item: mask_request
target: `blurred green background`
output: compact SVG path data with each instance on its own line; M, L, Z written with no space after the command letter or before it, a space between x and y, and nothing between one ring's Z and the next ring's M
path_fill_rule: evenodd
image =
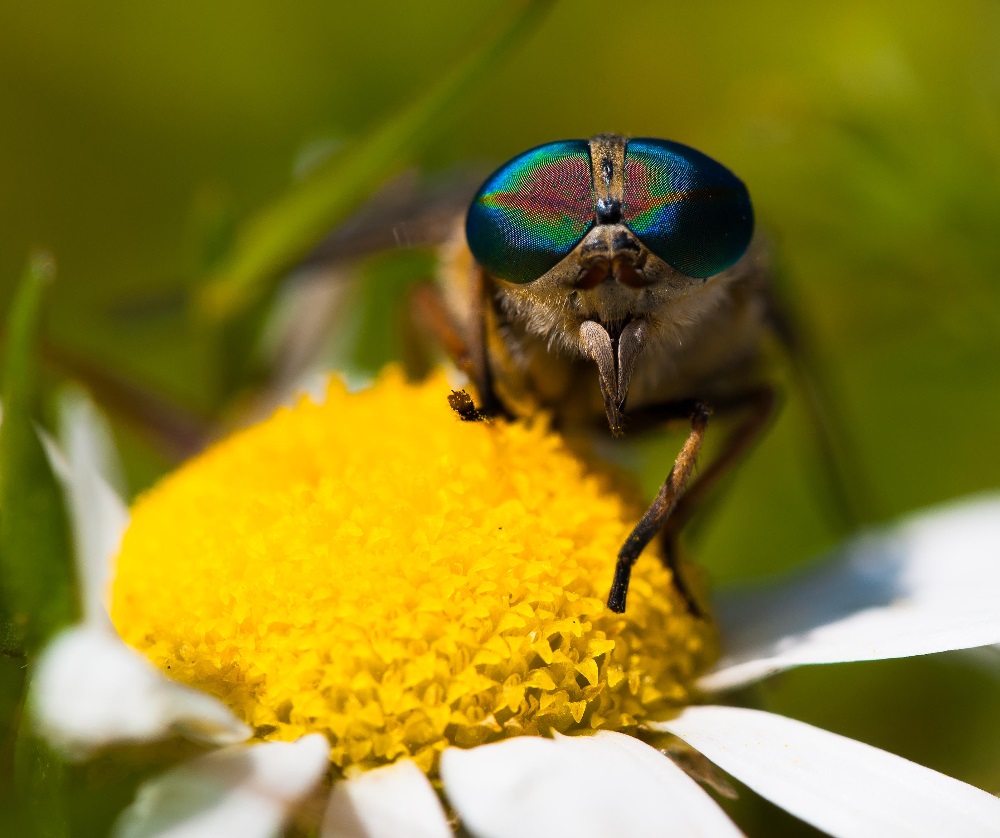
M791 291L825 366L875 500L873 516L884 518L997 485L996 430L1000 424L1000 8L995 2L853 2L807 5L778 0L745 4L575 0L561 3L436 125L431 141L414 145L410 159L432 181L459 166L483 172L538 142L611 131L676 139L703 150L733 168L749 185L759 221L775 240ZM254 377L226 375L225 352L248 352L252 344L205 323L179 302L203 283L213 250L225 249L228 234L286 191L308 159L362 137L387 115L410 102L511 17L512 4L263 2L197 4L43 2L0 6L0 305L7 307L31 246L45 246L58 258L60 280L49 295L47 333L54 381L83 368L124 379L188 415L211 421L230 415ZM1000 790L1000 668L977 668L955 657L799 670L764 687L765 706L876 744L996 792ZM733 582L807 560L839 538L823 515L801 404L790 391L780 420L702 531L693 552L715 582ZM370 259L353 298L369 324L345 354L362 366L392 356L384 342L395 305L376 280L426 270L426 259L389 257L392 271ZM120 417L115 423L130 488L139 491L173 464L168 452ZM669 444L642 446L646 486L657 484L671 455Z

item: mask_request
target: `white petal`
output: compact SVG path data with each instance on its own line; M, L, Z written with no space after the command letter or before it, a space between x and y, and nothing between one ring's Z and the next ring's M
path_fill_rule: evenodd
M312 734L293 743L275 742L219 750L184 764L142 785L134 802L121 814L115 830L116 838L265 838L278 834L295 805L317 785L328 765L329 744L321 734Z
M825 563L777 585L731 597L721 603L719 611L725 655L714 671L703 678L700 686L711 691L742 685L798 665L895 658L976 647L1000 642L1000 520L1000 498L993 496L960 503L914 517L894 529L855 538Z
M390 766L368 771L335 786L323 822L320 838L396 838L404 835L410 838L450 838L452 833L440 802L424 773L412 761L404 760Z
M158 740L178 733L197 740L220 744L231 744L245 740L252 732L215 698L170 680L139 654L127 646L113 633L95 626L80 626L66 631L56 637L39 658L31 688L31 707L39 732L69 757L79 759L108 744Z
M707 706L687 708L678 718L652 726L674 733L738 780L782 808L833 836L882 838L886 836L1000 836L1000 800L986 792L877 748L774 714L742 708Z
M95 405L84 390L71 386L60 391L58 406L59 410L59 438L61 446L72 462L78 460L81 456L89 460L91 468L101 475L119 496L124 496L125 481L122 467L114 441L114 436L106 417ZM82 454L76 454L78 448Z
M53 469L63 488L72 525L85 622L108 626L107 601L114 560L129 520L128 508L104 476L115 469L106 427L95 410L82 395L69 393L61 401L62 449L44 432L40 434Z
M709 795L668 758L635 738L604 731L595 736L562 737L552 740L535 737L520 737L467 750L448 748L441 757L441 774L447 796L469 831L482 838L528 838L535 836L571 835L575 838L600 838L611 835L644 836L725 836L741 834Z

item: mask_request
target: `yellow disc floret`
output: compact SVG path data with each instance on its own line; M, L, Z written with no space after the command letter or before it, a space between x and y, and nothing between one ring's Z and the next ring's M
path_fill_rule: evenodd
M175 678L220 697L263 738L291 739L318 730L328 736L335 765L370 767L410 755L429 772L446 745L471 746L512 735L631 728L653 716L668 714L688 700L694 678L715 653L710 627L687 614L660 562L648 555L636 566L626 614L613 614L604 605L618 550L637 515L598 472L589 470L544 423L462 422L448 407L443 375L415 387L391 371L368 391L351 394L334 382L323 405L306 400L211 448L138 500L122 548L114 590L113 619L122 636Z

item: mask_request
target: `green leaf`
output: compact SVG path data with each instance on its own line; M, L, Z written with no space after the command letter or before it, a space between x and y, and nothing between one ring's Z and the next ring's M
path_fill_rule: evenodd
M0 822L4 811L13 807L15 802L13 792L13 750L22 711L26 677L25 662L23 656L5 651L0 656Z
M29 724L23 722L17 741L15 759L15 778L20 807L19 815L27 829L27 833L38 838L62 838L69 834L65 792L65 767L59 757L46 743L32 732Z
M0 428L0 587L6 624L10 627L8 639L26 653L31 658L55 632L80 618L68 519L59 487L51 471L34 424L37 389L36 347L42 291L54 275L53 261L45 255L32 257L9 316L3 387L3 422Z
M471 86L530 31L553 4L555 0L535 0L525 5L506 27L500 27L497 35L420 97L373 130L357 138L249 222L240 231L234 251L212 275L198 298L203 313L222 320L250 307L268 290L268 283L304 255L335 225L346 218L385 178L419 150L439 126L444 116Z

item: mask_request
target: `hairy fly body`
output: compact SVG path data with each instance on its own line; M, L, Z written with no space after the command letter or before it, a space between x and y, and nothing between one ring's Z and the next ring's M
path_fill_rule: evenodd
M461 236L448 250L440 285L419 295L419 314L459 366L468 372L479 394L478 412L524 416L546 409L563 428L605 424L616 437L684 418L691 430L657 495L620 550L608 600L611 610L624 612L632 565L652 539L660 534L676 586L693 614L702 612L677 567L677 536L699 503L765 428L774 406L773 390L762 371L760 347L776 321L764 247L754 238L753 214L747 188L728 169L692 148L671 141L604 136L545 144L513 159L488 178L472 201ZM694 476L694 467L712 414L733 416L731 428L715 459Z

